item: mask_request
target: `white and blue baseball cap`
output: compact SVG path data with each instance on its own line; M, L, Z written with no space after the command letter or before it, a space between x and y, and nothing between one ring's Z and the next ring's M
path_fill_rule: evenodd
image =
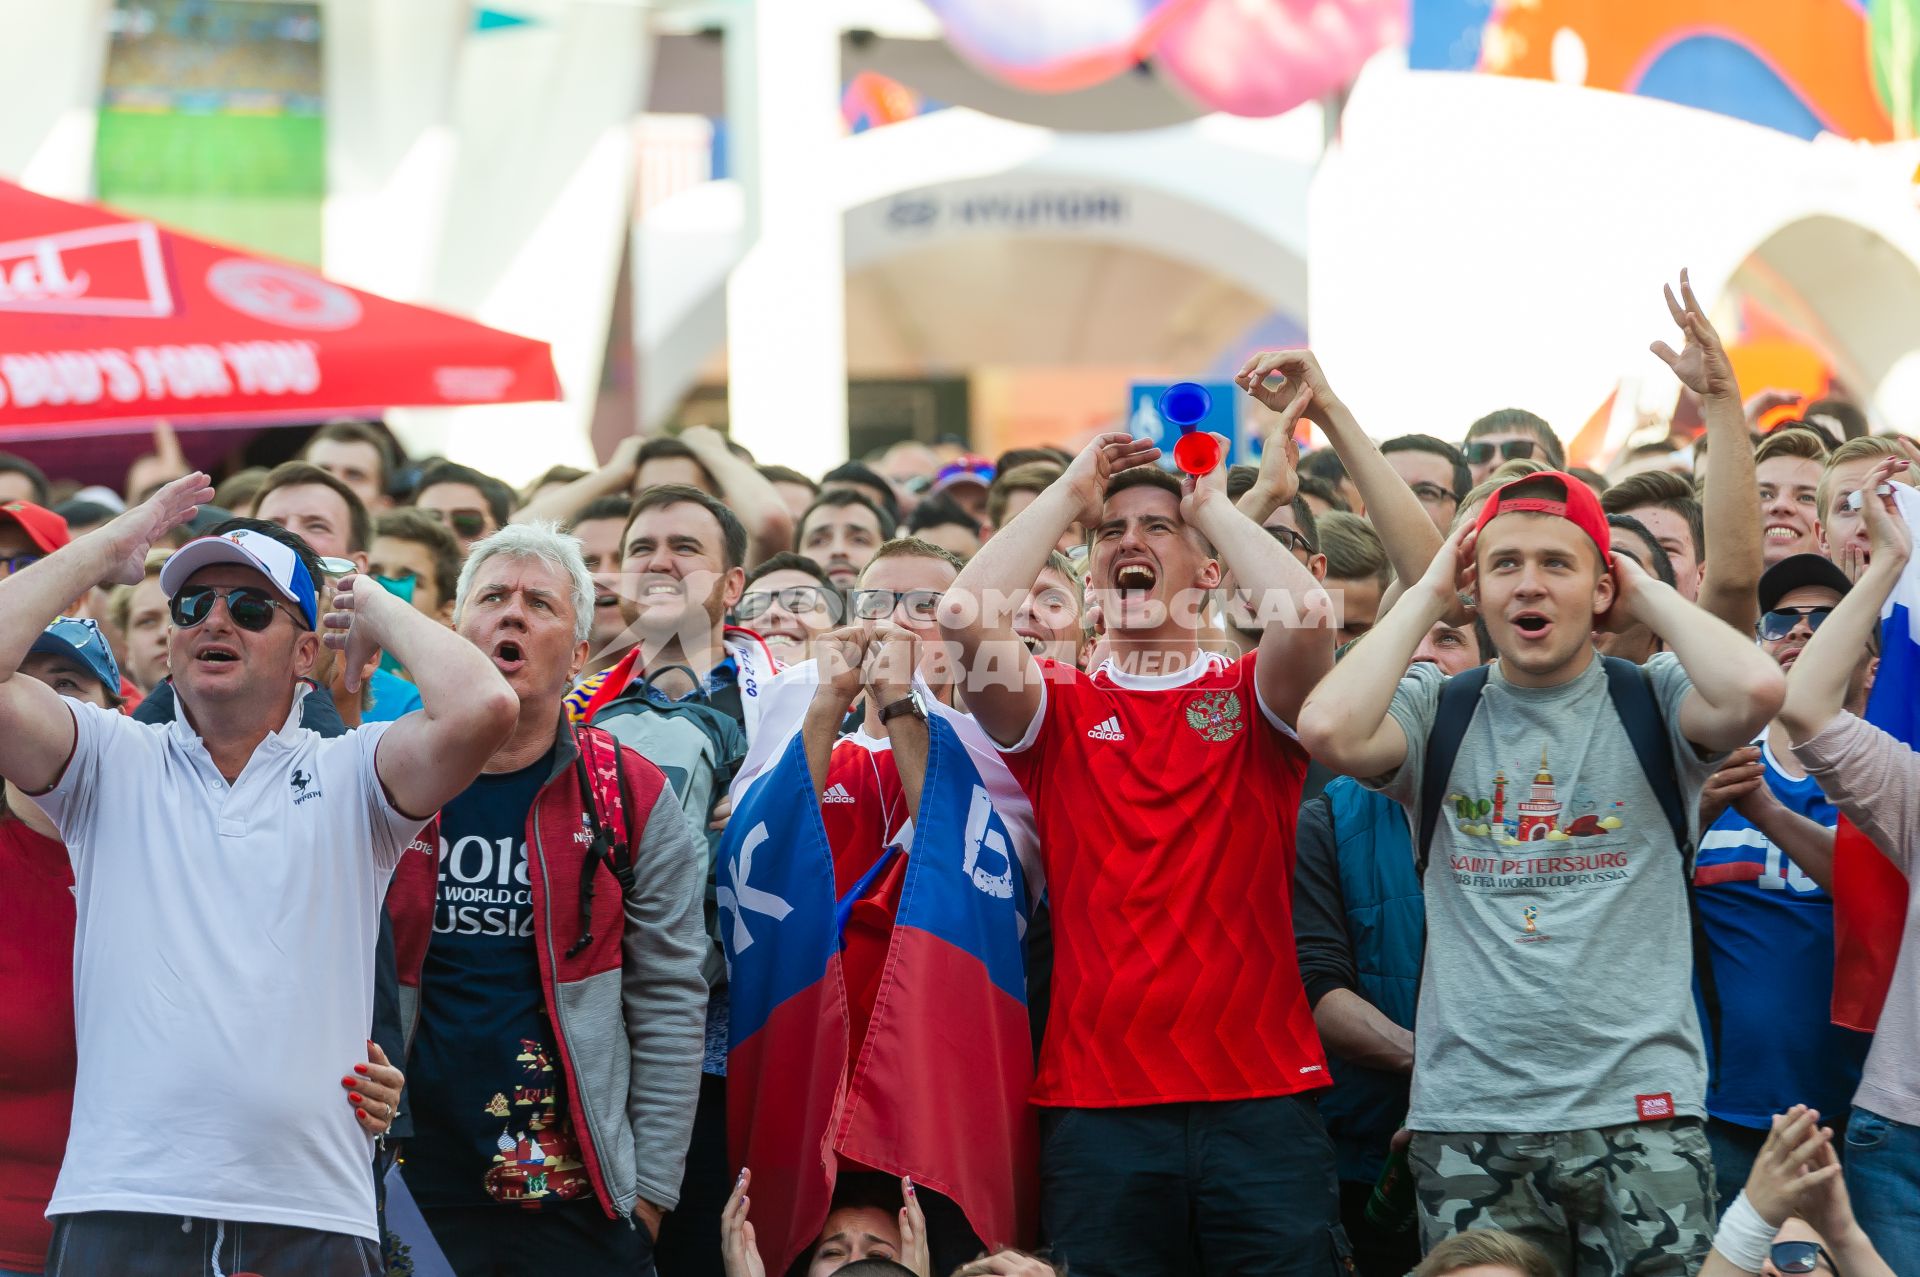
M315 583L298 554L291 548L270 536L244 528L220 535L197 538L173 554L162 567L159 578L163 592L170 600L183 588L190 577L203 568L219 564L234 564L260 571L283 598L298 608L309 629L317 628L317 599Z
M47 653L75 660L98 679L110 696L118 697L122 684L121 674L109 644L97 623L89 618L58 617L31 644L30 652Z

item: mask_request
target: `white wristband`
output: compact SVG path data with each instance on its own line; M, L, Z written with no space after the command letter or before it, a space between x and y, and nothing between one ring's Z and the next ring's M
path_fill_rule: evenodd
M1747 1273L1760 1273L1768 1260L1772 1241L1778 1230L1767 1222L1749 1202L1743 1189L1722 1218L1712 1244L1713 1248L1737 1268Z

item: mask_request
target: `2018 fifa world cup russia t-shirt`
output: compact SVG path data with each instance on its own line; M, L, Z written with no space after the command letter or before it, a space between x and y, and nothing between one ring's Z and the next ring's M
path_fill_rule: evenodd
M569 1112L555 1031L548 1017L535 947L527 826L532 807L554 767L551 749L534 763L512 772L483 774L442 808L434 932L422 968L419 1022L408 1068L415 1127L404 1174L415 1201L429 1207L495 1204L537 1210L592 1196L592 1187Z
M1210 654L1186 669L1160 678L1127 674L1106 663L1090 677L1070 666L1043 660L1044 705L1023 739L1003 751L1009 768L1032 800L1056 929L1052 1000L1033 1096L1037 1105L1102 1107L1279 1096L1327 1085L1325 1060L1297 969L1291 911L1295 822L1308 757L1291 730L1258 701L1254 654L1231 663Z

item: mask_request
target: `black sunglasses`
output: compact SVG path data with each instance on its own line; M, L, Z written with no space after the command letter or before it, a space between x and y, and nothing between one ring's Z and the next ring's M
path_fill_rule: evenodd
M794 586L772 591L751 591L743 594L735 608L735 616L741 620L753 619L765 614L776 601L788 614L799 615L824 611L835 621L839 620L841 609L840 593L818 586Z
M1809 1274L1819 1270L1820 1261L1824 1260L1828 1270L1837 1274L1838 1270L1832 1258L1819 1243L1808 1241L1774 1242L1770 1248L1770 1257L1774 1268L1783 1274Z
M1463 451L1470 464L1485 464L1497 455L1504 460L1524 459L1531 458L1540 445L1536 440L1507 440L1499 443L1483 442L1468 442L1463 447Z
M174 624L181 628L191 628L205 621L211 613L216 600L224 598L231 618L238 627L251 632L261 632L271 626L275 610L286 610L304 629L304 621L280 601L254 587L221 588L203 586L184 589L170 600L169 609Z
M479 538L485 532L487 516L480 512L469 510L446 511L430 509L425 512L450 527L457 536L467 539Z
M1786 608L1770 610L1762 615L1757 626L1759 635L1763 640L1776 641L1786 638L1803 618L1810 632L1817 630L1834 609L1830 605L1799 608Z

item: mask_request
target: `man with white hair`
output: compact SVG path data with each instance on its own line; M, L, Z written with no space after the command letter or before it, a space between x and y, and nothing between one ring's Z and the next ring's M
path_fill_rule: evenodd
M459 1277L547 1272L628 1277L653 1273L652 1245L664 1213L676 1204L699 1085L707 988L702 975L704 865L671 787L659 769L600 729L569 724L562 700L588 655L595 591L577 540L546 524L511 525L475 545L457 582L455 630L487 656L520 699L515 731L402 860L388 898L396 935L415 1132L404 1163L407 1185Z

